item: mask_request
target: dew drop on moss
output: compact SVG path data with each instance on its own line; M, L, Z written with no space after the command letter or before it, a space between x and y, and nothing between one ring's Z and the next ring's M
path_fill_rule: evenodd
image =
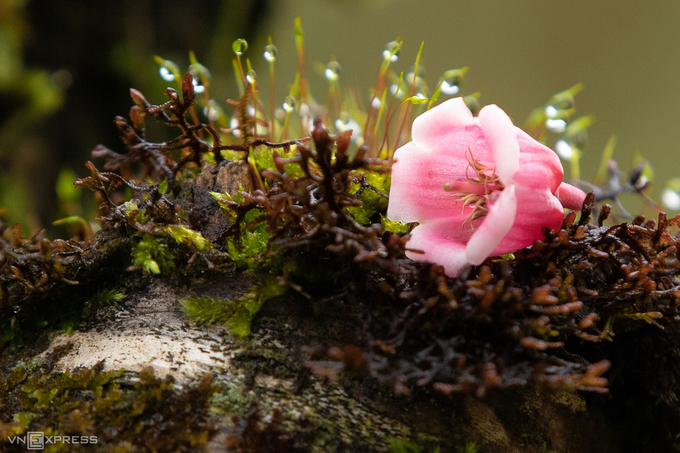
M395 96L398 100L403 98L405 93L403 89L397 84L395 83L390 86L390 90L391 94Z
M328 81L334 81L338 79L340 71L341 68L339 63L336 61L330 61L327 65L324 74Z
M399 57L399 50L395 50L399 48L399 43L396 41L391 41L386 44L385 50L384 48L382 55L384 60L389 60L392 62L396 62Z
M565 160L569 160L572 158L574 151L571 145L565 140L560 139L555 144L555 150L560 157Z
M175 75L169 71L166 67L162 66L159 70L159 73L162 79L169 82L175 80Z
M446 95L455 95L459 93L460 89L458 85L449 83L447 80L443 80L441 84L441 92L445 94Z
M674 210L680 210L680 194L670 188L666 188L662 193L661 197L664 205L669 209Z
M557 133L561 133L565 131L567 125L566 121L562 119L558 119L548 118L545 122L546 127L552 132Z
M558 115L559 111L556 107L552 105L548 105L545 109L545 114L547 118L554 118Z
M287 96L284 101L283 106L284 111L287 112L291 112L295 110L296 106L296 101L294 97L292 96Z
M278 53L277 49L273 44L269 44L265 46L263 55L266 61L270 62L271 63L275 61Z
M249 84L254 85L257 77L256 74L254 70L250 69L248 74L246 76L246 80Z
M248 43L245 39L239 38L234 41L232 45L232 49L237 56L241 55L246 51L248 47Z

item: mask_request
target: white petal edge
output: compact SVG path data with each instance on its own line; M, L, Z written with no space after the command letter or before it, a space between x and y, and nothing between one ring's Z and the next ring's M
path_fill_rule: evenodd
M497 200L490 208L483 222L473 234L467 244L465 252L467 261L474 265L480 265L493 251L501 242L513 226L517 212L517 201L515 193L515 188L511 185L503 190Z
M464 267L469 265L466 256L466 244L453 240L443 236L437 223L432 223L427 223L416 226L411 233L411 238L407 244L407 249L419 250L425 253L418 253L407 250L406 255L411 259L415 261L429 261L443 266L446 274L450 277L456 277ZM457 228L454 224L450 228Z
M496 105L491 104L484 107L479 113L478 119L488 145L494 160L496 173L503 184L507 187L512 183L513 177L519 168L519 154L520 152L516 129L511 120L505 112Z
M442 135L449 133L452 128L463 127L474 124L475 120L471 112L465 103L462 97L457 97L446 101L419 115L414 121L412 127L412 139L417 145L426 149L433 143L437 143L437 138Z

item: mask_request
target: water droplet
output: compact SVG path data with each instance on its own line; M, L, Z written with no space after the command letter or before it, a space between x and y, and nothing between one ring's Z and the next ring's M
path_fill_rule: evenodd
M661 197L664 205L668 208L674 210L680 210L680 194L670 188L666 188L662 193Z
M207 102L209 103L203 109L204 115L211 121L218 121L222 117L224 113L220 106L212 99Z
M285 99L282 107L286 113L289 113L295 110L296 106L296 101L294 97L292 96L287 96Z
M394 95L397 99L401 99L404 97L405 93L404 89L398 86L400 85L397 84L392 84L390 87L390 91L392 95Z
M21 310L21 306L17 305L13 306L13 312L16 314L20 312Z
M556 107L552 105L548 105L545 109L545 114L547 118L554 118L558 115L559 111Z
M558 140L555 144L555 150L560 157L565 160L570 160L574 154L574 150L572 146L568 142L564 140Z
M230 121L229 128L232 129L232 135L233 135L238 138L241 138L241 131L239 128L239 122L237 118L236 117L232 117Z
M552 132L557 133L561 133L566 130L567 124L565 120L561 119L556 119L548 118L545 122L546 127Z
M255 107L251 105L249 105L246 110L248 115L252 117L254 117L256 112Z
M247 75L246 76L246 80L249 84L254 85L256 81L257 77L255 71L251 69Z
M424 93L419 92L414 95L414 98L419 99L424 101L429 99L423 94Z
M420 88L422 85L423 81L422 72L419 71L419 75L417 77L414 72L410 72L406 75L405 79L410 85L414 85L416 88Z
M175 80L175 75L169 71L166 67L162 66L159 70L159 73L161 77L164 81L166 81L170 82Z
M358 122L351 118L347 112L341 112L340 117L335 122L335 126L338 132L344 132L348 130L353 130L352 139L355 141L361 134L361 127Z
M387 43L385 48L382 54L384 60L389 60L392 62L396 62L399 57L399 43L396 41L392 41Z
M275 61L277 56L278 51L276 47L272 44L269 44L265 46L263 55L266 61L270 62L271 63Z
M338 79L340 71L341 68L339 63L337 61L333 60L334 61L330 61L327 65L324 73L326 78L330 81L334 81Z
M380 108L381 104L381 99L377 97L375 97L371 102L371 107L376 110Z
M237 56L241 55L246 51L248 47L248 43L245 39L239 38L234 41L232 45L232 49Z
M440 87L441 88L441 92L445 94L446 95L455 95L459 93L460 89L460 87L456 84L450 84L447 80L443 80Z
M194 87L194 91L195 93L200 94L204 92L205 90L205 86L200 84L199 83L195 77L192 82Z
M635 189L641 189L645 187L648 184L649 180L644 174L641 174L638 178L634 185Z

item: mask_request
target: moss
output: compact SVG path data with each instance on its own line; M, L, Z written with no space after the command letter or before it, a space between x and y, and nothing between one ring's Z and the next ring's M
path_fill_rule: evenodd
M389 453L440 453L440 448L436 447L432 449L428 449L417 442L410 441L406 440L395 439L391 439L390 442Z
M198 297L181 300L180 305L184 313L195 322L208 325L215 323L223 323L228 327L231 333L241 338L249 335L252 320L266 300L284 294L287 288L278 284L277 280L271 278L254 287L248 292L236 300L227 301L210 297Z
M212 376L207 374L195 383L178 386L171 377L163 379L154 376L152 370L145 370L138 374L130 374L123 371L103 372L100 365L93 368L61 373L45 369L29 374L17 371L10 373L7 393L11 396L4 400L0 412L6 415L0 424L0 444L5 452L20 451L22 447L9 441L8 436L23 436L28 432L40 431L52 436L83 436L89 439L95 438L99 448L120 451L188 451L206 443L215 430L215 425L209 420L208 409L211 398L217 389L212 383ZM91 445L69 445L67 451L91 451ZM14 400L19 400L16 404L9 404Z

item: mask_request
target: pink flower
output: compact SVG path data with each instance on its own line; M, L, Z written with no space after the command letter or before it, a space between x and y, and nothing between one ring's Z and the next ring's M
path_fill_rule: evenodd
M564 216L563 208L579 210L586 195L581 190L563 182L563 170L557 154L513 125L508 115L495 105L486 106L474 117L461 98L453 98L416 117L412 129L412 141L395 151L387 216L391 219L403 222L420 222L411 233L409 248L425 253L407 252L408 257L415 260L434 262L444 266L447 275L454 277L467 265L480 265L488 256L497 256L529 246L542 237L543 227L554 229L561 227Z

